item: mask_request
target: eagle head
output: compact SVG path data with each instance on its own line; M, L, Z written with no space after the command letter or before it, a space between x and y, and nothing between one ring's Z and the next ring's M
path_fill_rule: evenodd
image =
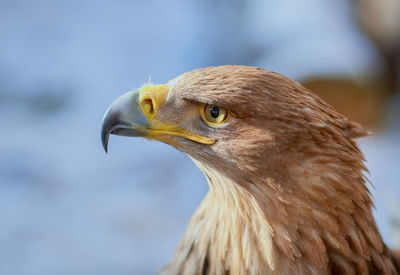
M161 85L147 85L124 94L113 103L104 115L101 133L103 146L106 151L110 134L147 138L167 143L187 154L206 175L210 190L194 215L178 248L174 260L164 271L171 274L323 274L330 272L337 274L374 273L390 274L395 272L391 253L383 243L371 212L372 202L363 173L363 156L354 140L369 134L361 125L350 121L301 85L279 74L258 68L243 66L219 66L199 69L185 73Z
M281 171L314 154L306 150L316 151L325 149L327 138L331 137L330 142L347 143L352 138L368 134L360 125L351 122L339 114L313 94L297 83L282 75L258 68L242 66L220 66L199 69L183 74L162 85L148 85L123 95L112 104L104 116L102 131L102 141L106 152L109 134L142 137L158 140L169 144L184 152L192 158L242 183L261 176L287 176L287 172Z

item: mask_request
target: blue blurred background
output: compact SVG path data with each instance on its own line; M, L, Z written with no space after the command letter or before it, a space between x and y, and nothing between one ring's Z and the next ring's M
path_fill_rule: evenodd
M396 0L344 0L266 1L256 0L150 1L38 0L0 0L0 274L153 274L168 262L187 223L208 188L202 174L185 155L161 143L112 136L108 156L103 152L99 135L102 116L109 104L121 94L151 79L155 83L163 83L186 71L210 65L241 64L257 66L282 73L299 81L317 93L350 118L361 123L374 132L374 137L360 140L359 144L365 152L377 208L375 214L385 241L392 247L399 247L400 187L398 182L400 166L400 95L399 75L400 53L400 2Z

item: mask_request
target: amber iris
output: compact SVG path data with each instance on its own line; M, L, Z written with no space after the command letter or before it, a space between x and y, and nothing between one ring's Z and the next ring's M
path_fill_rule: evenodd
M202 116L206 123L213 125L218 125L223 123L227 121L229 117L228 113L222 108L218 106L212 105L205 105L202 111Z

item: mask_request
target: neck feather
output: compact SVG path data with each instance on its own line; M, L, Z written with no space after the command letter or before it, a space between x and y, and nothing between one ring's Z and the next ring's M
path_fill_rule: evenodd
M396 274L391 259L390 252L383 243L376 227L371 211L371 201L368 194L362 199L343 196L344 192L350 192L355 190L336 190L328 180L332 190L321 190L317 188L313 191L295 190L282 190L281 185L271 178L267 178L263 184L256 184L246 187L231 180L212 168L194 160L196 164L206 176L210 189L192 218L181 240L172 263L162 271L166 274L225 274L228 270L229 274L324 274L329 271L346 274L376 272L383 274ZM310 175L297 180L293 186L301 186L302 182L307 181L308 185L326 186L328 182L323 182L324 177ZM336 177L332 174L326 177Z

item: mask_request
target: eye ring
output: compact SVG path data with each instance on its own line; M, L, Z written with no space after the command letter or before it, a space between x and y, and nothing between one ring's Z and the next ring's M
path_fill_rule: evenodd
M228 121L230 117L229 113L223 108L219 106L215 105L205 104L201 106L200 111L201 114L204 121L208 124L213 126L220 125Z

